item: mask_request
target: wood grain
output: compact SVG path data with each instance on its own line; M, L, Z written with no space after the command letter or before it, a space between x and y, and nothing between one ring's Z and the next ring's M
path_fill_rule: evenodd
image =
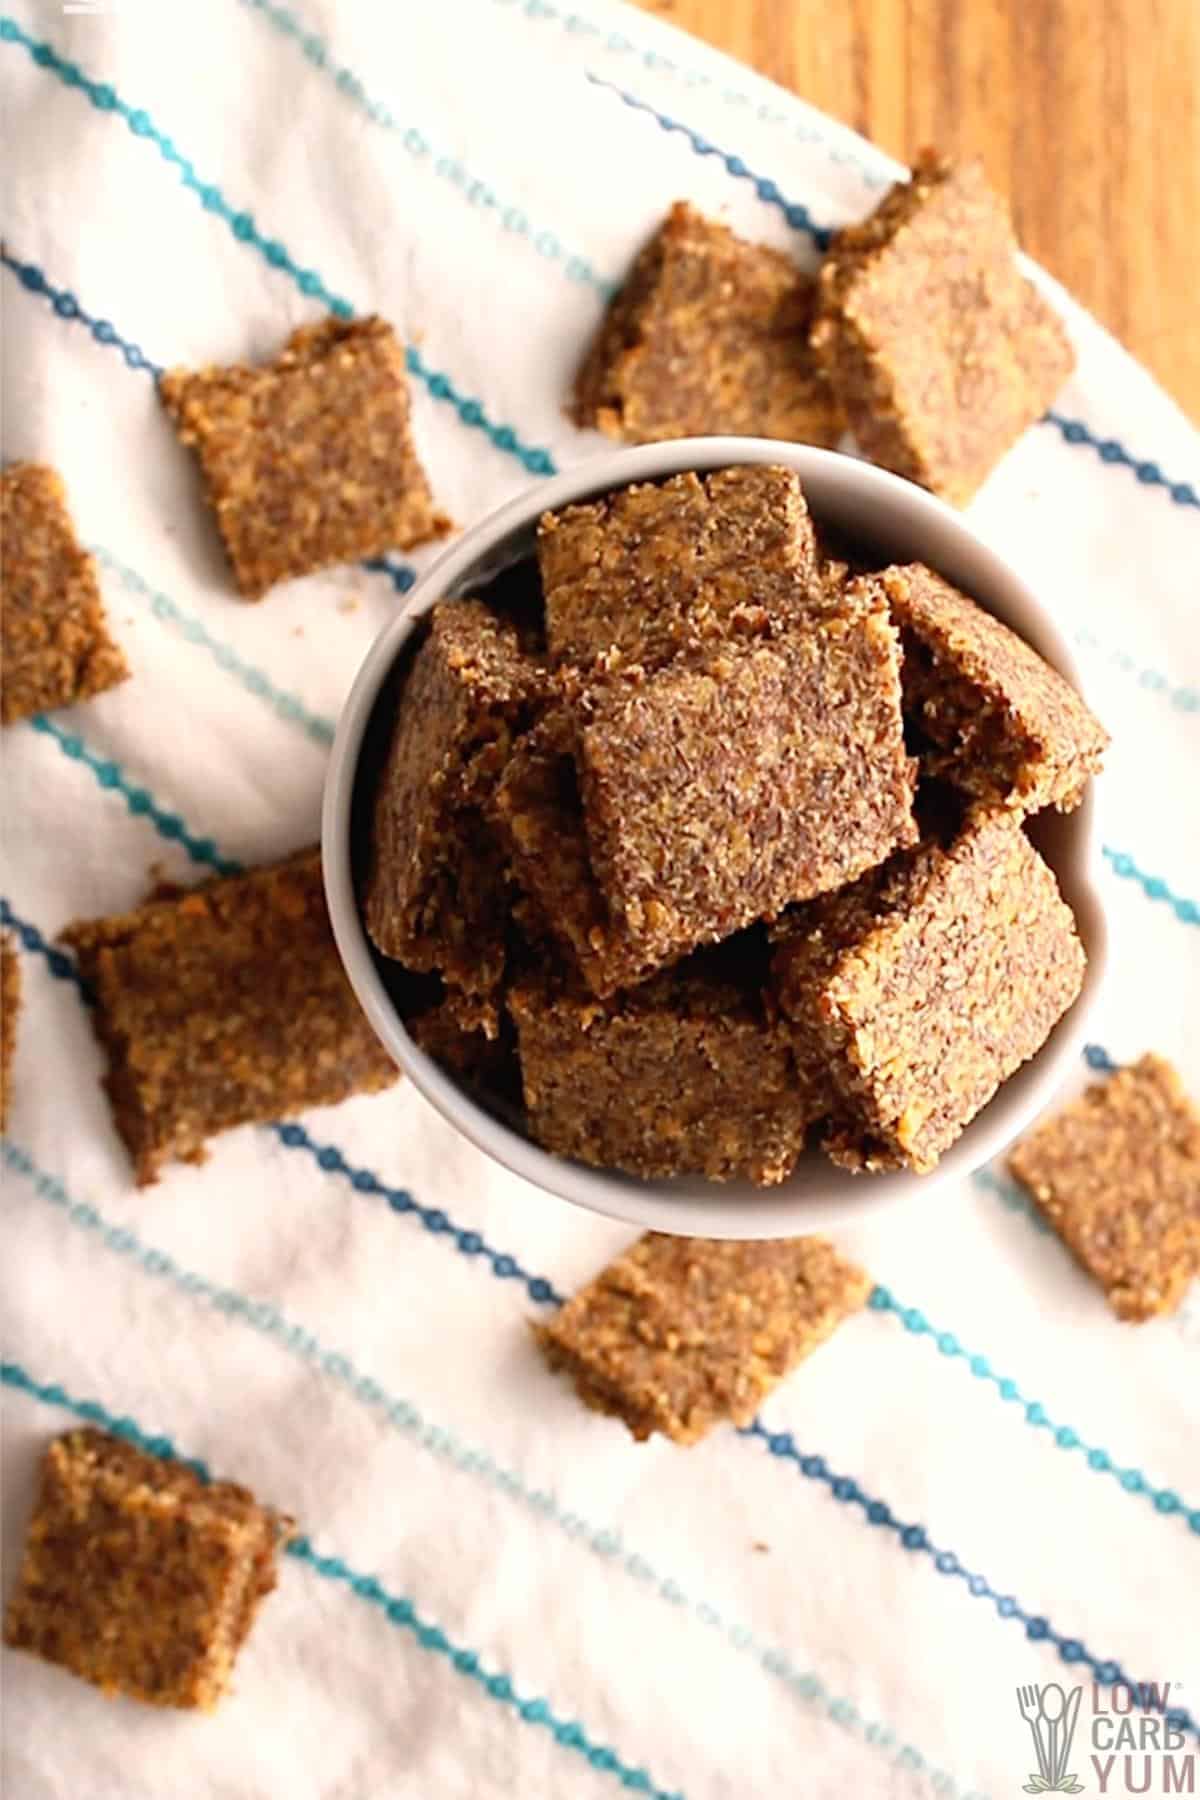
M1200 422L1200 0L837 0L638 0L639 5L737 57L907 161L921 145L981 154L992 181L1010 199L1022 243L1149 368L1196 422Z

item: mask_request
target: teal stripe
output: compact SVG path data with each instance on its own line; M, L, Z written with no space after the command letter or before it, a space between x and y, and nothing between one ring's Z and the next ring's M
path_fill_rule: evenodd
M1043 1235L1055 1235L1040 1211L1022 1190L1013 1183L991 1169L986 1168L973 1173L972 1180L981 1188L989 1192L1010 1211L1020 1214Z
M1022 1407L1026 1421L1032 1428L1051 1431L1055 1445L1066 1451L1077 1451L1086 1457L1089 1468L1098 1473L1110 1475L1129 1493L1144 1495L1160 1514L1183 1513L1194 1532L1200 1533L1200 1507L1189 1509L1172 1489L1155 1487L1137 1467L1120 1468L1107 1451L1087 1444L1071 1426L1056 1426L1039 1402L1029 1401L1015 1381L994 1371L988 1358L965 1349L954 1334L935 1329L919 1310L902 1305L886 1288L877 1285L869 1298L871 1308L897 1318L911 1335L928 1337L942 1355L961 1360L974 1378L993 1385L1003 1401Z
M762 1641L737 1618L728 1618L703 1597L694 1597L673 1577L662 1572L614 1527L596 1525L575 1511L563 1507L551 1491L530 1488L520 1474L497 1463L488 1451L459 1438L455 1432L430 1420L413 1404L357 1370L349 1357L327 1348L308 1328L287 1319L272 1302L254 1300L178 1266L173 1258L142 1243L134 1232L108 1222L96 1208L73 1200L60 1181L40 1170L25 1150L0 1138L0 1154L7 1166L28 1180L38 1196L63 1212L71 1224L94 1235L105 1248L136 1263L145 1274L167 1281L179 1291L268 1338L357 1401L379 1421L558 1529L678 1612L686 1614L716 1632L737 1651L748 1656L810 1706L895 1763L914 1754L891 1727L864 1719L853 1699L832 1692L812 1670L799 1668L783 1649ZM944 1794L959 1795L959 1787L949 1776L937 1772Z
M33 39L9 15L0 15L0 41L21 45L39 66L56 76L66 86L80 90L97 110L120 115L134 135L153 144L163 159L176 168L181 183L198 197L205 209L221 219L240 242L258 251L273 268L287 275L304 295L319 301L339 318L350 319L355 311L348 300L332 291L315 269L301 268L281 241L263 236L249 211L234 209L215 185L202 181L189 161L143 109L134 108L108 84L93 81L76 64L58 54L49 43ZM516 458L531 474L551 474L557 471L547 450L522 444L514 429L491 422L479 401L459 395L449 375L429 368L415 348L409 347L405 357L410 372L423 382L433 396L452 405L462 422L484 433L496 447Z
M455 1644L440 1628L422 1618L411 1599L391 1592L374 1576L356 1571L339 1557L319 1554L307 1536L299 1536L287 1544L285 1552L320 1576L347 1585L356 1596L380 1609L392 1625L408 1632L423 1650L444 1657L456 1671L479 1686L494 1700L516 1713L525 1723L547 1730L561 1746L576 1752L596 1769L613 1775L627 1790L648 1795L654 1800L684 1800L681 1792L660 1789L645 1768L631 1766L611 1748L595 1743L581 1723L560 1719L543 1698L522 1698L506 1673L487 1673L477 1653ZM68 1394L59 1383L39 1383L17 1362L6 1359L0 1366L0 1383L47 1403L61 1407L160 1458L182 1462L207 1481L214 1479L203 1461L182 1456L168 1436L147 1434L130 1415L116 1416L98 1401L81 1401Z
M162 838L181 845L192 860L226 875L240 873L242 865L223 856L212 839L200 839L192 834L181 815L163 809L146 788L133 784L116 760L100 758L79 735L68 732L47 714L37 714L29 721L33 729L51 737L67 758L81 763L91 771L101 787L121 794L131 815L145 816Z
M297 696L277 687L265 673L242 659L230 645L212 636L200 620L182 609L167 595L155 589L135 570L102 546L94 544L88 548L102 565L120 578L126 587L146 601L153 616L173 628L188 642L206 649L221 668L251 694L267 703L279 718L299 726L312 741L324 747L332 744L335 728L333 721L311 712Z
M473 207L492 215L507 234L524 239L543 257L560 267L567 278L592 288L608 299L616 285L596 274L588 260L567 250L552 231L537 228L520 207L504 203L486 183L473 175L456 157L439 153L420 129L397 118L387 105L370 96L356 72L339 63L332 48L293 11L270 0L240 0L242 4L266 19L276 30L295 43L308 62L332 81L340 93L372 122L396 136L416 164L431 169L437 178L456 187Z
M1167 904L1182 923L1200 926L1200 905L1193 899L1175 894L1164 879L1144 872L1129 854L1104 845L1103 855L1118 878L1134 881L1149 900Z
M1138 685L1147 692L1160 697L1180 712L1200 715L1200 689L1191 685L1177 685L1170 677L1153 667L1142 665L1127 651L1104 644L1088 626L1074 631L1075 641L1086 650L1104 658L1109 664L1137 681Z

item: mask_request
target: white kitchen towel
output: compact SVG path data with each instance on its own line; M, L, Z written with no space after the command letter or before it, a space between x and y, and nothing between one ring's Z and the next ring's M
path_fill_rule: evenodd
M155 368L262 357L323 310L383 313L410 342L416 435L439 500L461 524L601 445L562 413L573 364L638 245L677 196L813 264L826 231L869 210L897 168L846 129L656 21L603 0L442 0L428 7L363 0L108 0L91 6L10 1L0 38L8 165L3 214L4 454L59 467L134 679L84 707L4 732L3 919L19 933L24 993L3 1188L3 1516L11 1582L41 1448L80 1412L172 1446L297 1514L304 1534L238 1665L235 1693L211 1719L116 1703L25 1655L3 1654L5 1800L600 1800L619 1791L702 1800L1016 1794L1038 1768L1017 1687L1085 1684L1070 1766L1089 1794L1200 1790L1200 1307L1140 1328L1121 1327L1054 1238L1036 1227L998 1171L845 1235L879 1284L871 1304L769 1402L761 1426L683 1451L587 1413L537 1359L526 1325L631 1236L509 1179L458 1139L406 1085L285 1126L228 1133L206 1162L137 1192L97 1081L103 1067L69 961L52 943L67 921L133 905L156 869L183 881L313 842L332 722L366 648L430 553L295 582L254 607L235 600L194 472L155 399ZM1113 961L1091 1060L1167 1053L1200 1091L1200 443L1179 412L1087 316L1050 285L1079 349L1079 373L983 488L969 518L1037 586L1072 638L1115 744L1103 789Z

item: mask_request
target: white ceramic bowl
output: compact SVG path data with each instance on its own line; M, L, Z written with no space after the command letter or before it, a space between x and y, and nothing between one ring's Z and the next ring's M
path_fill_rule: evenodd
M416 621L443 597L463 594L530 552L541 513L635 482L747 463L783 465L796 469L815 518L879 549L881 561L923 560L963 587L1030 642L1077 687L1076 667L1047 609L954 511L922 490L867 463L833 452L758 439L702 438L613 451L533 487L467 531L418 580L402 613L383 630L363 664L339 721L325 787L322 828L325 885L337 945L358 998L384 1045L420 1092L467 1138L510 1170L565 1200L645 1228L721 1238L770 1238L833 1228L905 1198L916 1200L986 1164L1042 1110L1079 1055L1105 963L1106 932L1095 880L1100 855L1092 790L1071 815L1042 814L1032 832L1073 908L1090 961L1082 994L1038 1055L1009 1080L930 1174L897 1173L856 1177L832 1167L818 1152L805 1155L789 1180L772 1189L693 1178L647 1182L552 1156L479 1106L410 1038L381 978L356 899L352 850L352 820L363 739L375 708L393 704L381 692ZM359 796L358 832L362 835L364 795Z

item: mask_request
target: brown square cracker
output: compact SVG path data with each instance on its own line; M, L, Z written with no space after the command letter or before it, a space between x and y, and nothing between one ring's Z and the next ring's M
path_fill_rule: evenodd
M730 644L697 660L675 662L647 678L614 681L591 694L579 732L578 769L591 866L617 932L647 966L664 966L697 946L716 941L795 902L843 885L917 837L912 811L912 768L903 744L899 697L898 639L884 608L819 617L770 641Z
M11 935L0 933L0 1133L7 1128L8 1109L11 1087L11 1066L15 1051L17 1023L21 1001L21 976L19 959Z
M655 668L697 639L793 621L827 600L813 526L797 474L780 466L742 465L701 476L689 471L658 484L633 484L601 499L543 515L536 545L545 598L547 644L553 662L587 664L614 652L625 661Z
M868 219L837 234L822 266L812 343L863 452L872 460L961 505L966 503L1007 449L1041 416L1074 366L1074 353L1056 312L1020 270L1010 218L976 161L955 165L926 150L918 159L910 181L895 185Z
M76 1428L48 1445L18 1582L6 1615L4 1641L68 1670L104 1690L155 1705L212 1710L227 1690L235 1659L262 1601L276 1584L276 1554L292 1523L257 1501L247 1489L228 1482L205 1482L185 1465L160 1459L94 1428Z
M1008 1167L1084 1269L1098 1282L1114 1312L1124 1320L1141 1321L1173 1310L1200 1269L1200 1111L1186 1093L1176 1070L1161 1057L1152 1054L1088 1087L1080 1098L1039 1124L1010 1154Z
M772 977L779 1008L792 1025L800 1067L824 1070L835 1092L825 1147L835 1162L853 1169L931 1169L1006 1078L1038 1050L1080 991L1087 958L1055 879L1010 813L975 809L947 849L931 839L850 887L798 909L778 926Z
M64 484L55 470L43 465L17 462L0 472L0 723L9 724L45 710L71 705L107 690L127 678L129 671L121 650L110 637L101 599L94 558L80 546L68 511Z
M1064 812L1079 804L1089 778L1099 772L1110 737L1069 682L1013 631L930 569L917 564L890 568L851 584L851 592L882 589L901 634L903 703L906 717L921 739L922 774L948 779L972 797L1031 812L1052 804Z
M276 583L332 565L408 547L443 534L451 526L435 507L411 434L404 348L390 323L374 317L349 322L333 318L296 330L271 364L169 371L159 378L159 391L183 444L195 450L239 591L246 600L260 600Z
M611 303L575 381L574 421L632 443L714 434L752 435L834 446L843 430L843 417L807 341L817 283L781 252L745 241L684 202L677 202L638 256L628 278Z
M132 913L76 923L64 934L95 997L93 1024L108 1057L107 1087L116 1126L134 1162L138 1185L152 1183L169 1160L203 1161L205 1140L240 1123L265 1122L392 1085L399 1075L358 1006L334 944L322 884L320 853L314 848L275 865L211 881L167 898L152 898Z
M508 907L503 856L486 815L496 786L519 735L528 727L541 702L545 679L543 665L522 650L517 628L476 600L452 600L437 606L401 691L393 738L375 798L373 852L366 897L366 926L377 949L413 970L438 970L446 980L472 995L496 989L502 976Z
M761 1000L740 976L723 946L719 952L703 952L638 987L602 1002L571 979L562 980L544 967L514 982L507 999L516 1027L529 1131L537 1143L558 1155L652 1179L695 1173L720 1181L746 1177L761 1186L775 1185L791 1174L809 1126L822 1110L813 1090L799 1080L786 1031L765 1018Z
M864 1306L872 1285L869 1277L842 1258L828 1241L815 1237L759 1242L723 1242L650 1233L644 1236L569 1301L549 1323L534 1328L551 1368L566 1370L587 1406L621 1418L639 1441L658 1431L682 1444L693 1444L718 1422L749 1423L768 1394L850 1314Z

